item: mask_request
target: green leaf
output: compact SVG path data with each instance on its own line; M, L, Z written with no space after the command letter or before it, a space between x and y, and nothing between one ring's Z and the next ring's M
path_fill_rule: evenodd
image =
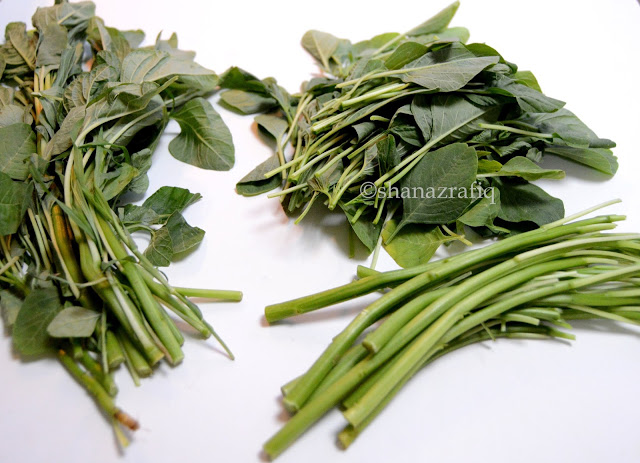
M39 31L43 31L51 23L58 23L69 28L69 35L70 39L75 38L83 32L87 27L89 21L95 14L95 6L93 2L88 1L70 3L66 2L62 2L50 7L38 8L32 18L32 23Z
M7 127L16 124L26 124L30 126L33 121L29 108L24 106L13 104L8 104L6 105L0 105L0 128Z
M31 201L31 196L33 189L33 184L14 181L6 174L0 172L0 236L13 234L18 230L28 206Z
M498 171L490 175L497 176L507 177L511 176L520 177L528 181L534 181L542 178L557 179L561 179L565 177L565 172L561 170L549 169L544 169L540 167L532 161L523 156L516 156L511 159Z
M329 60L336 51L340 43L340 39L328 33L315 30L309 30L303 36L301 41L302 47L319 62L325 70L329 70Z
M563 202L559 199L553 197L537 186L530 183L516 183L505 181L496 182L500 193L501 210L498 216L501 219L510 222L532 222L539 226L561 219L564 215L564 209Z
M400 34L393 32L395 33L384 33L376 36L369 40L362 41L357 43L353 44L352 49L354 56L361 57L370 55L381 47L385 45L390 41L396 38Z
M460 89L483 70L489 66L498 63L500 56L488 56L478 57L468 51L463 44L455 42L450 45L439 50L427 53L405 66L402 70L410 70L399 75L404 82L411 82L430 90L438 90L442 92L450 92Z
M160 266L168 266L176 254L185 252L197 246L202 240L205 233L202 229L190 226L179 212L175 212L170 217L165 225L156 231L148 247L144 253L153 265Z
M219 115L208 101L202 98L197 98L188 102L179 110L171 115L179 124L182 132L169 144L169 151L175 158L192 165L206 169L217 170L228 170L233 166L235 159L231 133Z
M28 168L26 161L31 155L36 152L36 136L30 125L20 123L0 128L0 140L3 140L0 144L0 172L4 172L12 178L18 180L25 180L28 175Z
M36 67L51 66L53 70L58 68L60 64L62 52L66 49L68 44L66 28L54 22L47 25L45 29L41 33L39 39L39 43L37 51Z
M176 187L164 186L159 189L147 199L139 206L129 204L124 207L123 223L165 224L174 212L180 212L203 197L198 193L192 193L187 189Z
M36 45L34 36L30 38L27 33L25 24L21 22L12 22L7 25L5 31L5 38L7 42L10 42L13 48L18 54L26 65L31 69L35 69L36 53Z
M426 142L431 146L435 146L459 140L466 140L470 135L483 130L477 125L480 123L493 121L497 115L499 107L488 106L480 107L457 95L438 95L431 98L427 96L420 95L413 98L411 110Z
M384 63L387 68L391 70L400 69L415 60L423 56L429 49L425 46L419 43L410 41L402 44L386 59Z
M47 327L47 332L51 337L58 338L81 338L90 337L95 330L97 323L101 316L101 313L78 306L71 306L65 308L57 314Z
M237 193L243 196L255 196L272 190L280 186L282 182L282 178L280 174L275 175L269 178L265 178L265 174L279 167L280 163L277 155L274 154L264 162L260 164L239 181L236 185L236 189Z
M454 237L444 235L439 226L410 225L403 227L401 231L396 232L398 225L396 221L392 219L386 223L382 231L383 245L385 249L398 265L404 268L407 268L423 264L428 262L442 244L454 240Z
M581 148L566 146L551 145L543 151L547 153L553 154L580 164L582 164L609 175L613 175L617 172L618 166L617 158L612 154L611 150L604 148Z
M54 286L48 288L34 289L27 295L15 321L13 328L13 343L17 351L24 355L29 356L41 355L46 353L52 348L51 339L47 332L47 327L60 311L62 307L58 291Z
M139 174L138 170L130 164L123 164L119 167L99 176L100 181L98 185L102 192L104 198L108 201L114 198L123 192L135 177L136 178Z
M0 291L0 308L2 311L2 315L4 322L7 327L11 327L14 323L21 308L23 303L22 299L9 290L4 289Z
M88 39L92 44L94 49L99 50L107 50L115 54L121 62L132 51L129 43L122 33L117 29L105 26L103 20L98 17L94 16L90 18L87 27L87 33Z
M339 205L343 210L355 234L371 254L377 245L382 229L383 224L381 220L377 224L373 224L373 219L369 213L364 214L354 223L352 223L353 218L357 210L357 206L344 204L340 201Z
M281 117L275 115L269 114L261 114L263 115L255 116L254 120L260 128L267 132L277 141L281 141L284 136L288 130L289 126L286 120Z
M220 76L220 88L227 89L239 90L266 95L268 94L265 84L255 76L237 67L231 67Z
M517 119L520 121L535 127L541 132L550 133L559 139L557 143L562 144L563 140L567 145L583 148L612 148L616 144L609 140L597 138L597 135L569 110L564 108L552 113L531 113L525 114Z
M135 49L139 47L142 43L144 41L145 35L144 31L140 30L127 30L125 31L121 31L122 34L128 42L131 49Z
M86 112L82 129L82 133L86 133L116 119L121 118L145 109L154 98L157 95L162 91L163 88L152 82L144 82L140 84L130 84L132 83L119 84L111 88L108 94L102 96L99 100L88 106Z
M562 101L558 100L549 97L537 90L526 85L517 82L509 77L503 76L497 79L495 85L506 94L515 98L518 104L523 111L532 112L543 112L548 113L556 111L562 108L566 104Z
M456 220L473 200L471 188L475 181L477 172L477 157L475 149L462 143L456 143L442 147L435 151L427 153L421 160L401 181L401 196L403 200L403 216L399 228L411 223L434 224L446 224Z
M493 173L500 171L502 167L501 163L495 160L479 159L478 162L478 174L482 174Z
M538 82L536 78L532 72L524 70L525 71L517 71L513 76L518 83L525 85L541 93L542 91Z
M45 159L51 159L52 157L62 153L71 148L73 144L72 134L80 125L81 121L83 121L86 114L86 110L84 106L79 106L71 109L67 114L60 127L56 132L47 145L43 154Z
M380 175L383 175L388 172L400 163L400 155L397 150L394 136L391 135L376 143L376 147L378 152L378 160Z
M229 107L245 115L264 112L276 106L277 102L274 98L257 93L240 90L231 89L221 93L220 97L222 102Z
M191 60L177 55L172 55L166 52L152 49L137 49L126 55L122 63L121 80L123 82L139 83L144 82L155 82L177 76L211 76L216 74L214 72L203 67Z
M406 33L407 36L414 36L434 33L446 28L452 19L460 5L458 1L455 1L431 18Z
M459 216L458 221L471 227L493 226L493 222L498 216L501 210L500 195L500 190L493 188L477 202L460 217Z

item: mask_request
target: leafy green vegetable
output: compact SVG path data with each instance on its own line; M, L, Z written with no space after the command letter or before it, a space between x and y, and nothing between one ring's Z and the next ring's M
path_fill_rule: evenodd
M34 187L30 184L22 183L14 181L6 174L0 172L0 235L11 235L17 231L21 223L31 199L31 193Z
M455 143L443 147L428 154L404 177L401 183L402 192L407 192L407 197L403 199L403 212L402 221L398 224L398 229L409 223L437 224L454 222L473 200L472 186L475 181L477 172L477 156L474 149L462 143Z
M179 212L174 212L163 226L154 233L150 243L144 254L154 266L168 266L173 259L174 255L185 252L198 245L203 239L205 232L198 228L189 226Z
M538 186L528 183L513 183L505 181L497 184L500 192L501 211L498 215L499 218L509 222L532 222L539 226L561 219L564 215L564 207L562 201L549 195Z
M25 180L28 173L28 166L26 161L36 150L36 136L30 126L24 123L19 123L0 128L0 138L3 142L0 146L0 171L5 173L15 180Z
M254 196L273 190L281 185L281 178L274 176L269 178L265 178L266 174L279 166L279 161L277 155L273 155L261 164L260 164L237 183L236 187L236 191L243 196Z
M134 380L151 374L154 366L164 358L174 366L182 361L184 337L166 310L172 311L205 338L214 336L232 357L231 353L187 296L191 296L238 301L242 296L237 292L172 287L157 266L168 266L171 260L192 249L201 241L205 231L187 224L180 213L201 197L182 188L162 187L138 206L127 204L127 191L139 195L146 193L152 156L171 117L178 121L182 131L170 144L170 152L177 158L206 169L229 170L235 161L231 134L206 98L217 88L217 75L194 61L195 53L178 49L177 35L140 48L145 34L139 30L121 31L103 24L91 2L70 3L58 0L53 6L36 10L32 20L35 30L28 30L24 23L10 23L5 30L5 42L0 47L0 275L0 303L5 324L10 329L17 353L27 356L55 353L68 371L91 393L112 424L121 443L127 445L120 426L134 430L139 424L115 405L113 397L117 391L111 373L125 358ZM144 231L151 236L149 250L142 254L130 234ZM285 101L285 93L273 82L260 84L265 92L279 92L272 102Z
M165 224L171 215L177 212L181 212L190 205L201 199L202 196L198 193L191 193L189 190L177 187L168 187L166 186L159 189L139 206L129 204L125 206L124 213L122 218L124 223L142 223L150 225L159 224Z
M169 150L174 157L182 161L204 169L219 170L229 170L233 165L235 160L233 144L231 134L219 115L207 100L200 98L187 102L182 109L172 114L172 118L178 122L182 130L179 136L170 142Z
M455 240L456 238L451 236L445 235L438 226L426 227L422 225L409 225L403 228L400 232L396 232L397 224L395 220L389 220L382 231L383 245L386 250L393 258L398 265L405 268L423 264L429 261L442 244Z
M263 193L282 185L283 190L274 194L288 212L301 211L297 221L303 219L313 203L324 203L331 210L342 210L360 241L372 252L378 249L381 226L387 231L385 248L397 262L407 262L407 246L393 245L395 232L401 238L404 227L414 223L418 229L454 230L462 236L467 225L483 236L505 235L555 220L563 214L562 202L527 182L565 177L564 171L539 167L546 155L559 156L612 176L617 171L617 161L610 149L616 144L597 135L564 107L564 102L543 94L533 72L520 70L489 44L465 43L470 35L465 28L448 26L460 4L455 2L430 19L404 33L384 33L356 43L313 29L302 37L302 47L314 58L323 74L301 84L302 92L289 96L270 78L262 80L240 68L231 68L220 77L224 101L241 113L268 112L256 118L260 127L275 136L274 156L256 168L238 184L237 193L247 196ZM426 237L425 246L430 250L435 233Z
M61 310L62 306L57 288L43 288L31 292L27 295L15 320L12 331L13 343L15 347L21 354L29 356L41 355L50 351L52 344L48 333L47 328Z

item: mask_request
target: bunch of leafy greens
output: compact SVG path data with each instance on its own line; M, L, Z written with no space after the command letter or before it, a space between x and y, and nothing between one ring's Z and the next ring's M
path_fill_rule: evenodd
M125 362L137 384L139 376L148 376L161 358L176 366L183 358L183 336L164 307L175 313L204 337L217 336L188 296L238 300L242 294L231 291L199 290L172 287L157 266L167 266L175 255L193 249L203 239L203 230L188 225L180 212L201 197L183 188L162 187L140 206L122 205L124 193L144 194L151 157L170 118L177 120L182 132L168 145L173 157L204 169L229 170L234 162L234 150L229 130L205 97L217 88L217 74L194 62L194 53L178 49L176 36L142 48L143 31L121 31L104 25L91 2L68 3L63 1L47 8L38 8L32 19L35 30L27 30L25 23L11 22L5 30L5 42L0 48L0 296L5 325L11 328L15 350L27 358L57 352L64 365L93 395L122 437L119 425L135 428L138 424L115 406L113 398L117 390L111 372ZM151 241L146 251L140 252L129 234L134 231L148 231Z
M305 33L301 45L313 56L325 75L304 83L300 94L289 95L270 78L262 81L234 67L221 76L222 102L242 113L269 112L255 117L258 126L276 139L276 153L241 180L236 187L239 194L251 196L283 186L283 190L270 196L280 196L287 211L302 210L298 222L316 201L323 201L330 210L341 208L360 241L372 252L382 244L400 266L410 266L427 261L441 244L462 237L466 226L483 235L507 235L537 227L560 218L565 214L562 201L549 195L530 181L564 178L564 171L539 167L544 155L556 155L612 176L617 171L617 162L610 150L615 143L599 138L559 101L544 95L531 71L521 71L487 44L465 44L469 34L465 28L447 26L458 8L457 1L424 23L403 34L387 33L356 43L314 30Z

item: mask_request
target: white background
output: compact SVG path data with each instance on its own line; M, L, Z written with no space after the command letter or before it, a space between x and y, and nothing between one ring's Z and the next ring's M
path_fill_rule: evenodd
M269 149L256 138L252 119L221 111L233 134L237 153L236 167L228 173L199 170L175 161L166 150L168 141L177 131L173 125L155 154L150 192L163 185L180 185L205 196L185 213L189 222L208 231L203 243L193 255L168 269L174 285L243 289L246 297L241 304L205 304L204 313L232 348L238 360L230 362L214 343L186 339L186 361L175 370L164 366L136 389L124 370L117 374L119 404L143 424L123 456L118 451L110 427L87 395L54 360L25 363L11 354L10 338L0 333L0 461L5 462L153 462L202 461L257 462L262 443L283 424L278 387L307 368L332 338L365 303L359 300L279 326L266 327L262 320L263 306L348 282L363 259L349 260L345 255L346 230L333 221L312 217L295 227L280 210L278 201L263 197L244 199L233 192L236 181L269 155ZM577 343L501 341L458 351L421 372L346 453L335 448L335 437L345 420L334 411L279 459L283 462L384 462L388 461L477 462L640 462L640 331L610 324L577 324ZM571 170L566 180L543 182L547 191L564 199L568 214L616 196L625 201L609 211L630 215L622 229L640 231L639 165L639 95L640 7L635 0L514 2L465 0L452 24L470 28L472 41L487 42L523 69L533 70L546 94L560 99L601 136L617 140L621 171L611 180L574 165L555 163ZM447 5L447 0L389 2L330 0L302 2L270 1L209 2L202 0L97 0L98 14L119 29L143 28L152 40L160 30L178 33L181 47L198 51L198 62L219 72L236 64L261 77L274 76L292 92L317 69L298 43L305 30L315 28L357 41L383 32L408 30ZM36 5L47 6L49 1L1 0L0 27L13 20L29 21ZM379 268L394 269L394 263L385 255Z

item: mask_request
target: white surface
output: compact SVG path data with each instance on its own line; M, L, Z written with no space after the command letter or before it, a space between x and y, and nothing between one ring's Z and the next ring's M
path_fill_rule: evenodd
M238 360L230 362L213 342L186 341L186 361L172 372L164 366L138 390L123 370L118 374L119 404L143 423L121 461L158 463L188 461L256 462L263 442L283 424L278 386L305 370L364 302L344 304L341 310L304 317L295 323L265 328L262 319L263 306L345 283L353 277L357 262L344 256L345 229L309 220L299 227L289 223L276 202L265 197L246 199L234 194L234 183L270 153L250 131L252 120L221 111L233 133L237 154L236 168L227 173L202 171L177 162L167 152L168 135L154 157L150 192L163 185L177 185L202 193L205 198L187 211L187 220L208 231L203 244L192 256L168 269L173 284L245 290L245 300L239 304L203 305L204 313L233 349ZM435 363L417 376L347 452L339 451L333 443L345 420L334 411L278 460L284 462L384 462L388 461L477 462L636 462L640 460L639 332L621 327L604 334L594 325L577 329L578 341L570 346L561 343L508 341L467 348ZM635 0L514 2L465 0L452 24L469 27L472 41L486 41L523 69L533 70L546 93L562 100L601 136L617 140L621 168L615 179L608 181L573 165L567 180L544 183L546 190L564 199L569 213L617 196L626 202L610 210L630 215L624 230L640 230L639 161L638 144L640 9ZM320 2L251 1L209 2L202 0L97 0L98 14L116 28L143 28L151 39L161 30L178 32L181 47L197 50L199 62L220 72L235 64L263 77L273 75L292 92L316 69L298 42L305 30L315 28L358 41L382 32L407 30L445 6L448 0L388 2L324 0ZM86 394L54 360L24 363L11 356L10 339L0 336L0 462L112 462L119 456L110 427ZM13 20L28 21L36 5L48 5L45 1L1 0L0 27ZM385 256L379 267L395 267Z

